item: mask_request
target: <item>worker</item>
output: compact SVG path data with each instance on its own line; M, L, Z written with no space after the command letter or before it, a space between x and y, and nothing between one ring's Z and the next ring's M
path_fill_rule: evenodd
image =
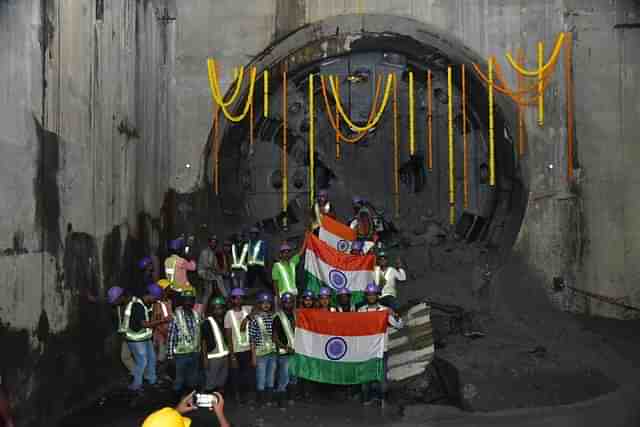
M336 312L336 309L330 305L331 301L332 292L329 287L321 287L318 294L318 309L324 310L332 312Z
M143 277L143 284L148 285L152 283L156 283L156 280L154 278L154 271L153 260L150 256L146 256L138 262L138 266L142 273Z
M152 294L157 294L155 288L158 285L150 285L141 293L141 297L137 296L133 296L128 302L124 312L123 321L123 327L128 346L135 361L135 365L133 371L133 380L129 387L131 391L138 392L142 392L143 378L147 380L150 385L155 385L157 381L156 370L156 357L152 342L152 329L163 322L150 320L150 310L148 307L155 302L155 298Z
M307 402L312 402L312 394L314 387L314 383L308 380L302 378L298 378L297 381L298 382L297 387L301 398ZM312 290L306 289L301 294L301 299L300 308L305 309L315 309L315 301L316 297Z
M129 349L125 335L126 327L123 322L124 318L124 310L128 304L131 298L127 292L123 288L116 286L109 288L107 295L108 297L108 303L115 309L117 325L117 331L121 338L121 350L120 355L121 361L131 376L133 376L135 361Z
M230 291L232 288L232 271L231 266L233 262L232 251L232 240L226 239L223 243L222 249L216 253L220 275L223 281L223 285L229 296Z
M171 255L165 260L165 271L167 279L171 282L175 291L179 293L188 290L193 290L193 289L187 277L187 271L196 271L196 265L195 261L186 259L182 256L188 256L185 252L185 242L183 238L179 238L170 242L169 247Z
M243 305L243 299L245 295L245 291L241 288L232 288L230 300L231 307L225 315L224 322L226 341L229 346L230 373L230 383L235 401L238 403L249 400L249 394L255 373L251 365L251 357L249 337L245 320L251 312L252 307L247 305ZM244 323L244 329L241 327Z
M386 252L380 251L376 257L376 265L374 268L374 280L376 284L382 291L382 295L380 299L381 304L390 308L394 311L398 311L397 290L396 285L397 281L406 281L406 274L401 259L397 258L395 267L389 266Z
M256 368L256 398L258 406L272 406L272 397L275 378L276 360L276 349L273 339L272 325L274 316L272 311L273 303L273 298L271 294L266 292L261 292L257 298L257 303L252 312L244 322L248 321L248 326L251 348L252 366Z
M329 195L327 190L319 190L317 198L314 203L312 215L312 225L311 227L316 233L321 225L321 221L323 214L334 218L336 217L334 208L333 207L329 200Z
M198 275L202 281L203 285L200 296L204 312L208 312L207 305L215 291L220 296L227 299L227 293L222 280L218 263L217 253L218 238L214 235L210 235L207 241L207 246L201 252L198 259L197 267Z
M246 287L251 288L253 287L257 278L259 278L263 286L268 290L272 289L269 279L265 270L266 258L266 242L259 238L260 232L257 227L252 227L249 234L250 238L248 245L248 255L246 281Z
M273 340L277 349L277 376L276 401L281 409L285 409L287 401L292 406L294 402L295 388L297 382L297 377L289 375L289 363L290 359L294 353L294 343L295 321L294 311L295 305L295 297L293 293L285 292L280 296L281 309L276 312L273 323Z
M292 248L288 243L284 242L280 247L280 258L278 262L274 263L272 270L272 278L274 285L274 292L278 298L281 298L284 293L289 293L295 297L298 293L296 285L296 268L300 261L302 251L304 250L304 247L299 250L295 255L291 256Z
M355 196L352 200L353 215L351 219L349 221L349 227L355 231L358 227L358 214L363 205L363 199L357 196Z
M167 374L168 368L165 363L167 359L167 340L169 325L172 318L173 311L172 307L170 282L166 279L160 279L157 283L162 292L160 297L153 306L152 320L157 321L164 321L153 329L153 340L156 352L156 356L158 364L158 373L161 378L168 379Z
M352 312L356 311L355 306L351 301L351 291L346 287L338 290L336 294L337 294L336 301L337 299L337 306L336 308L337 312Z
M184 396L175 408L166 407L158 410L147 416L143 422L142 427L190 427L192 419L182 416L199 408L194 404L195 390ZM220 427L229 427L230 425L224 413L224 397L219 393L214 393L216 398L216 402L209 410L215 414Z
M174 315L169 327L168 336L168 358L175 361L175 370L176 370L173 389L176 394L183 394L186 389L193 389L197 387L199 382L198 374L199 370L200 334L201 315L194 309L195 301L195 293L191 290L186 290L177 296L178 306L174 311Z
M203 321L201 329L202 345L201 344L203 365L205 375L204 390L208 393L216 391L222 393L228 376L229 366L229 349L224 336L224 319L226 312L226 300L222 297L218 296L213 298L207 306L209 307L207 318Z
M231 266L232 274L232 288L241 288L245 286L247 269L248 271L247 261L249 245L245 238L244 233L239 240L232 244L232 262Z
M384 406L384 397L386 389L386 375L388 355L388 331L386 332L384 342L383 368L384 374L382 382L374 382L362 384L363 405L368 406L379 400ZM358 309L358 312L383 311L388 309L389 313L389 326L399 329L403 326L401 318L395 312L379 303L379 295L380 291L378 287L375 283L369 283L365 289L365 295L366 303Z
M307 290L303 291L301 297L301 305L300 303L301 308L303 308L310 309L315 307L315 295L312 291L307 289Z

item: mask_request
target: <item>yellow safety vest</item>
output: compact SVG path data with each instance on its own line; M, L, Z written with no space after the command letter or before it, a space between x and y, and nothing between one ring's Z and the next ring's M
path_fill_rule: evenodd
M231 269L241 269L247 271L246 259L248 251L249 246L245 243L242 248L241 255L239 259L237 255L236 245L234 243L232 246L232 262Z
M277 262L274 266L279 269L280 275L282 279L283 283L278 283L279 286L278 293L279 298L284 293L288 292L294 295L297 295L297 289L295 281L295 266L292 266L290 261L287 261L287 265L285 266L282 261ZM283 286L283 289L280 289L280 286Z
M223 341L223 336L217 323L212 317L207 317L212 330L216 343L216 347L214 351L207 354L207 359L216 359L224 357L228 355L229 351L224 340Z
M265 265L264 260L258 259L258 256L263 242L260 240L258 240L253 248L253 249L249 258L248 265L256 265L263 266Z
M276 350L276 348L271 335L267 333L266 326L261 316L257 315L256 318L256 322L260 331L261 336L261 340L260 344L256 348L256 356L265 356L274 353Z
M117 332L121 334L125 334L127 329L127 326L123 324L122 311L122 307L120 306L116 306L117 317L118 321L118 327Z
M234 341L233 343L234 347L234 353L239 353L250 350L250 344L249 337L248 328L243 332L241 331L239 322L232 312L231 317L232 330ZM247 317L249 313L247 313L242 307L241 312L244 314L243 319Z
M152 335L152 328L143 328L139 331L134 331L130 329L130 320L133 308L133 304L141 304L144 310L145 316L145 321L148 322L149 320L149 311L145 305L140 299L136 297L132 297L131 301L126 306L124 314L123 327L125 331L125 337L128 341L132 341L136 342L145 341L151 339Z
M195 326L193 336L188 328L182 307L178 307L175 312L175 320L179 331L179 335L175 351L175 354L184 354L197 353L200 348L200 316L198 312L192 310L194 317Z
M280 311L275 314L280 320L286 336L288 345L293 348L295 342L294 339L294 331L290 323L288 316L282 311ZM287 354L286 349L279 348L279 354L283 355Z

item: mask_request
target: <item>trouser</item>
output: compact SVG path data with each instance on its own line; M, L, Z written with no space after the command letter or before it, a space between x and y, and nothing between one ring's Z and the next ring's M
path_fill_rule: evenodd
M256 388L259 393L266 390L271 390L274 388L276 364L277 365L276 354L270 354L268 355L256 357Z
M397 312L399 305L396 297L391 295L387 295L380 298L379 303L382 305L392 309L395 312Z
M247 275L245 271L244 270L236 269L237 270L233 270L231 279L232 283L232 288L243 288L245 287L246 275Z
M227 356L207 360L207 366L205 370L205 391L210 392L223 388L227 380L229 372L229 360Z
M132 390L138 390L142 387L143 377L151 384L155 384L157 379L156 376L156 358L152 342L149 338L149 340L138 342L129 341L128 344L130 350L135 360L135 366L133 372L133 380L129 387Z
M226 299L229 295L230 290L227 284L227 283L221 275L216 275L215 284L215 288L217 292L218 295L221 296Z
M230 367L229 375L230 381L230 385L234 392L238 393L243 392L247 392L253 389L252 386L255 380L255 370L251 365L251 351L243 351L245 352L234 353L238 363L238 368Z
M157 341L156 344L156 350L157 348L156 357L158 362L163 363L167 360L167 352L168 346L166 340L164 341Z
M188 354L175 355L176 375L173 386L174 391L179 392L188 387L190 389L196 389L199 384L199 353L190 353Z
M122 341L121 348L120 356L122 364L123 364L129 373L129 374L133 375L135 365L135 361L131 352L128 345L127 341L123 339Z
M293 385L297 384L297 377L290 375L288 367L291 355L277 355L277 385L276 392L285 392L289 384Z
M253 287L257 278L262 282L263 287L265 287L267 291L272 291L272 286L267 274L264 266L253 265L248 267L248 270L246 276L246 288L253 288Z
M376 381L362 384L362 390L363 398L365 401L369 400L373 398L384 399L385 394L386 390L386 381L387 367L388 355L385 351L383 358L383 376L382 381Z
M213 288L215 284L213 280L202 280L202 286L201 293L200 298L201 296L200 302L204 307L204 311L205 313L210 300L213 294Z

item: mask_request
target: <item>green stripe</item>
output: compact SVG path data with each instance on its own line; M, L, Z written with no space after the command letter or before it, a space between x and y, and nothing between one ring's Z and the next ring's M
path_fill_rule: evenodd
M359 384L371 382L375 381L379 382L383 380L385 374L383 360L378 358L363 362L337 362L319 359L297 354L290 359L289 366L289 371L291 375L313 381L323 383L342 385Z
M305 289L311 290L313 292L317 295L321 287L327 287L331 288L329 285L319 279L306 269L304 278L305 282ZM357 305L361 303L365 300L363 291L354 291L351 295L351 300L352 304ZM331 299L331 303L334 307L337 305L335 293L334 291Z

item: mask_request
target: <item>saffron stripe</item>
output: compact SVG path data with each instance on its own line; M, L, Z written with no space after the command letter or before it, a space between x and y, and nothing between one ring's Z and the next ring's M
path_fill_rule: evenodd
M346 225L326 215L323 215L321 221L321 226L328 232L332 234L342 240L352 241L356 240L356 232L352 229Z
M306 255L314 254L326 264L342 271L364 271L368 270L373 271L375 263L375 255L364 255L366 256L345 254L330 246L311 233L308 232L306 242Z
M388 310L374 312L354 313L335 313L313 309L298 309L296 319L296 327L324 335L341 336L359 336L386 333L388 314Z

